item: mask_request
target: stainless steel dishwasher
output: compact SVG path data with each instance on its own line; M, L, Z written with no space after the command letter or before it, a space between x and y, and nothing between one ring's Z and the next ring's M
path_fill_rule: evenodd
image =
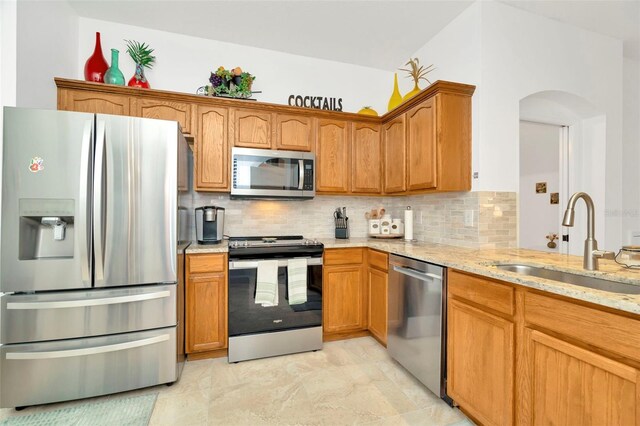
M446 269L440 266L392 254L389 261L388 306L388 332L387 347L389 354L434 393L451 404L451 400L447 397L445 384L446 374Z

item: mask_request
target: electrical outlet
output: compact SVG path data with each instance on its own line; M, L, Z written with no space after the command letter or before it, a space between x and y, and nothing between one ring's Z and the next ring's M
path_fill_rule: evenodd
M467 227L473 227L474 225L475 211L473 210L466 210L464 213L464 226Z

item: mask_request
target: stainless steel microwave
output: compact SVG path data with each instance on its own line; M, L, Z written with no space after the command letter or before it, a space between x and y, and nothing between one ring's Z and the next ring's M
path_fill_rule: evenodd
M315 154L307 152L266 150L261 149L241 148L233 147L232 151L231 172L231 198L291 199L306 199L315 197Z

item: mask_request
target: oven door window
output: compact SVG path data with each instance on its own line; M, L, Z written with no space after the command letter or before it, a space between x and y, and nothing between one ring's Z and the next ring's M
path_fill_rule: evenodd
M302 160L259 156L243 155L234 155L234 166L236 169L236 174L234 184L236 189L290 190L302 189L300 183Z
M265 307L255 303L256 279L257 269L247 269L229 270L228 320L229 336L235 336L316 326L320 326L322 322L322 266L314 265L307 268L307 303L289 306L287 290L287 267L278 268L278 285L279 301L278 306Z

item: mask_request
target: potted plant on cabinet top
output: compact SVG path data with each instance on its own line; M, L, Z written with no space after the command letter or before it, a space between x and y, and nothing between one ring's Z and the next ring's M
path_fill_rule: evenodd
M144 74L144 68L151 69L155 61L156 57L150 54L155 50L150 48L147 44L129 40L125 40L127 47L127 52L136 64L135 75L128 81L128 86L146 88L150 88L150 85Z

